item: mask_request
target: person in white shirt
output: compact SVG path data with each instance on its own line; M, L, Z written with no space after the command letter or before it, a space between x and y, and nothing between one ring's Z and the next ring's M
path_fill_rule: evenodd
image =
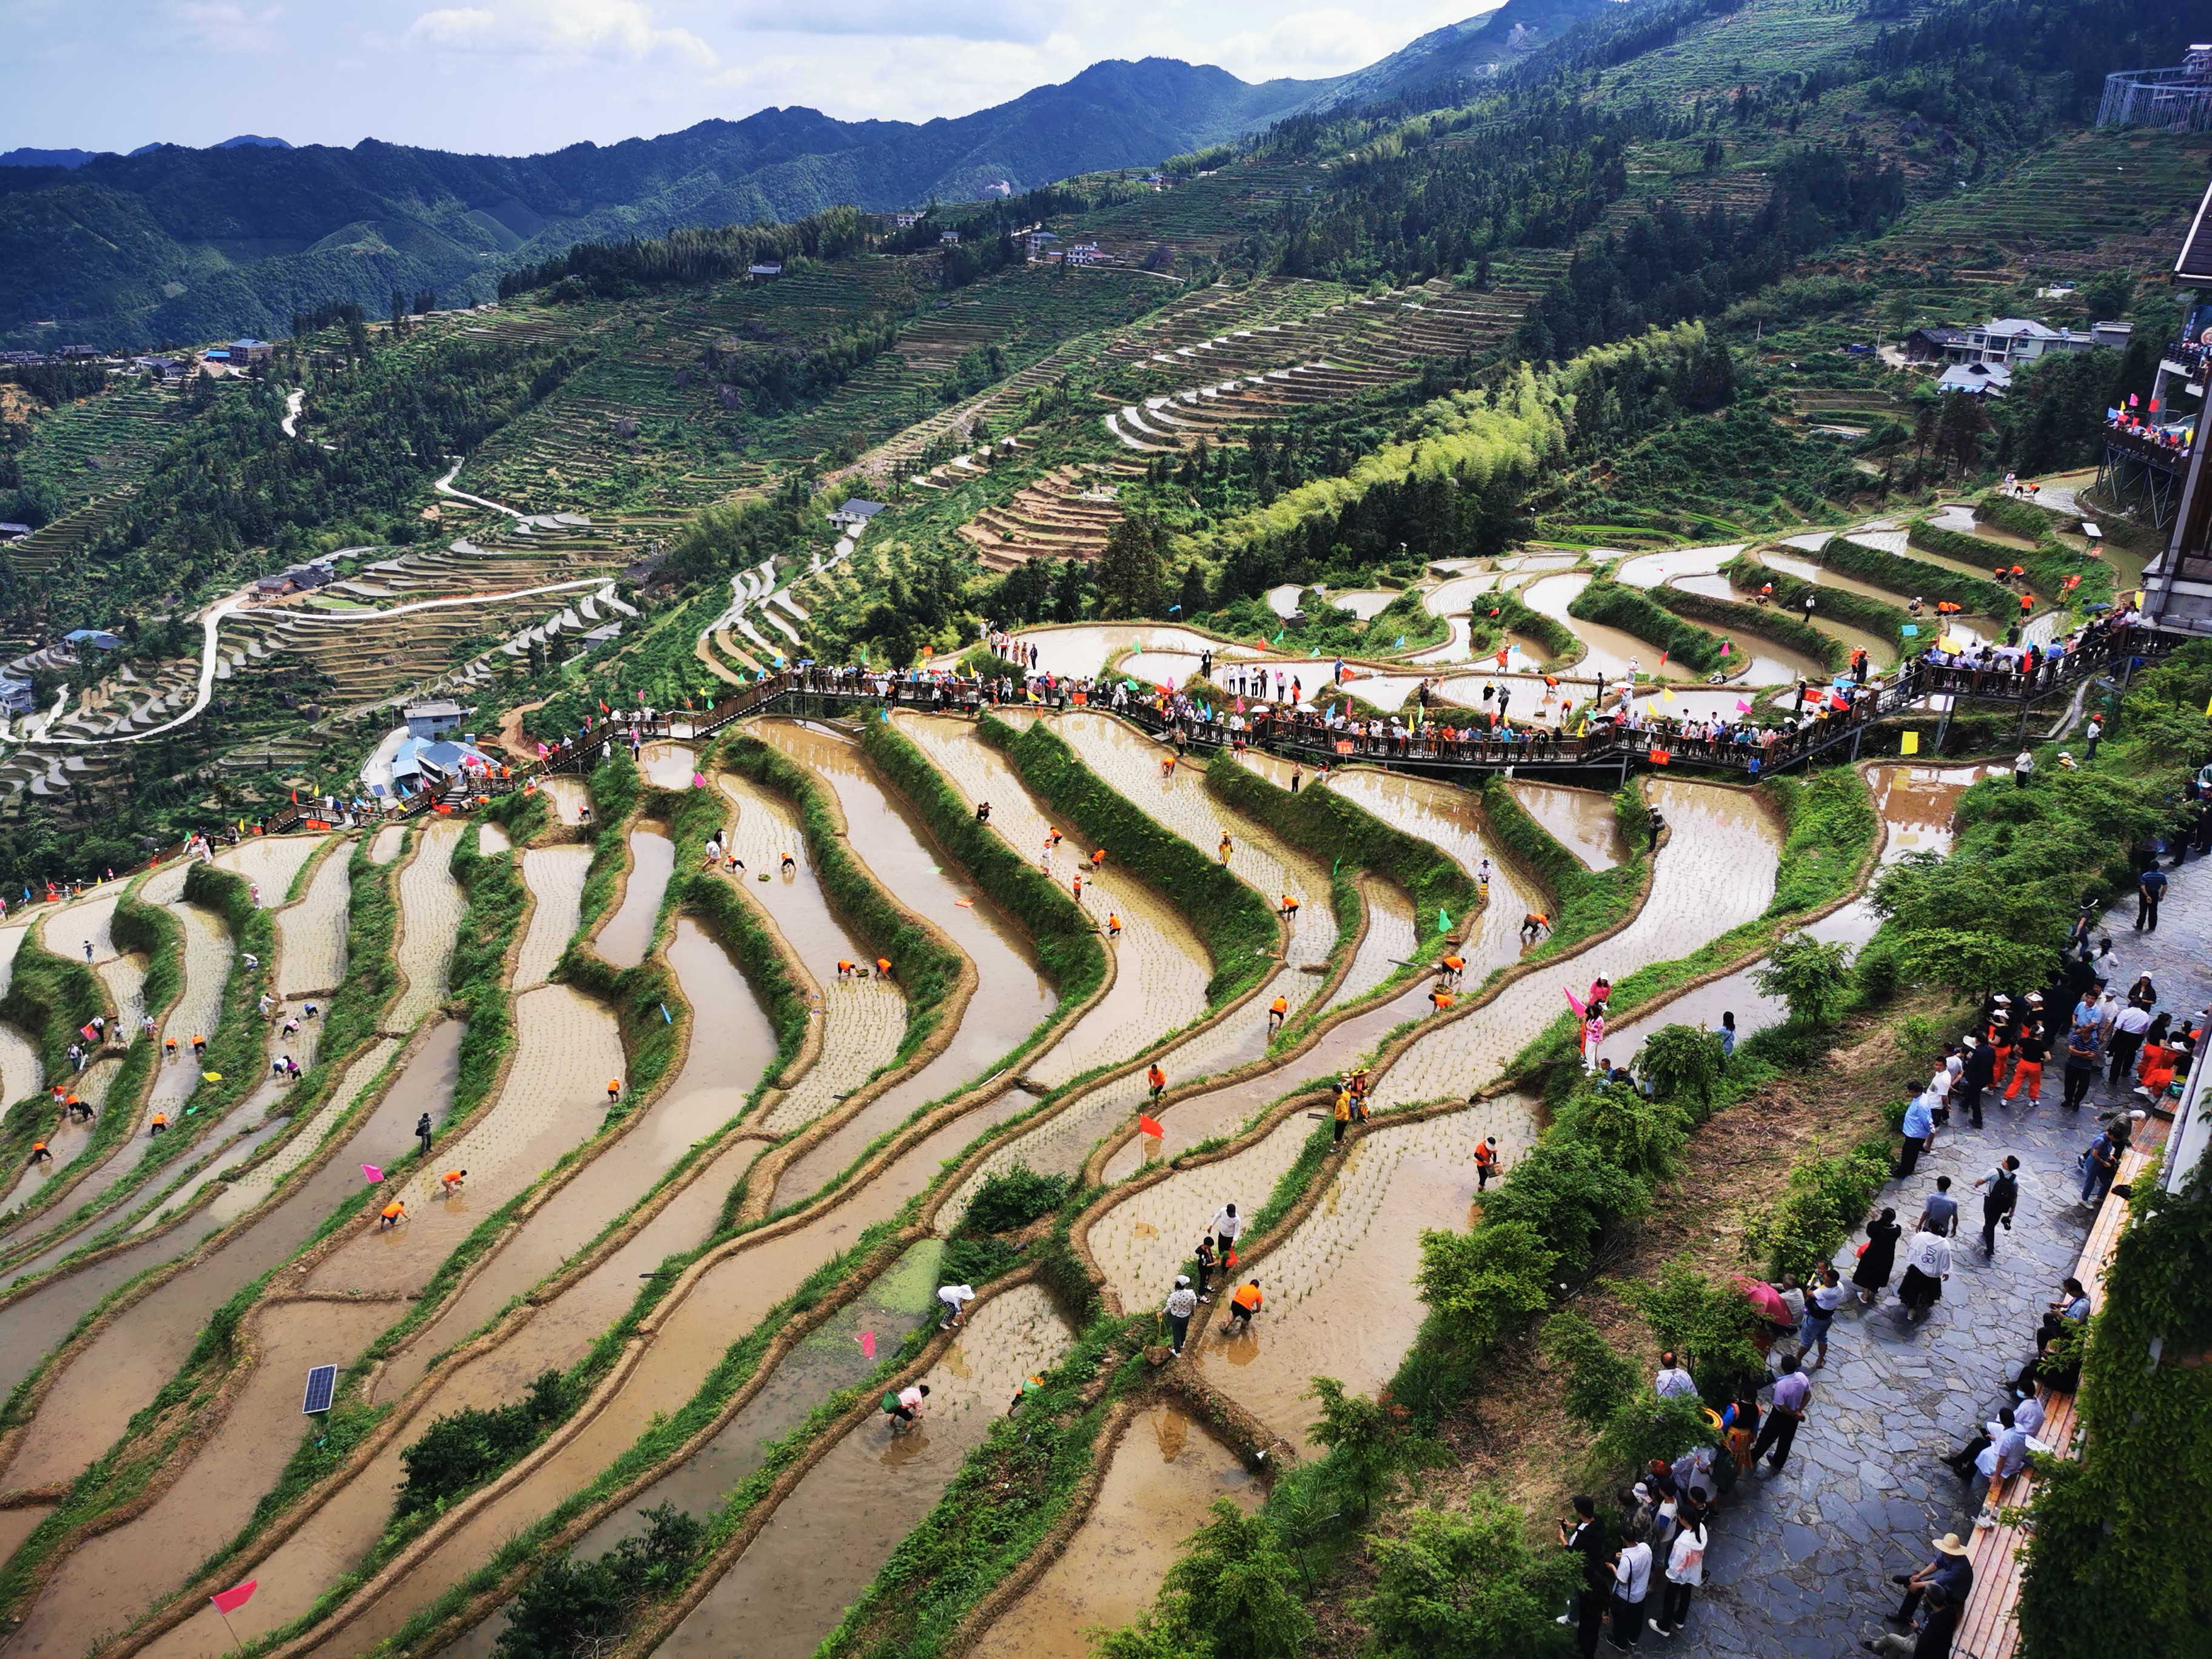
M1907 1309L1909 1322L1920 1322L1941 1297L1942 1280L1947 1279L1951 1264L1949 1242L1940 1233L1924 1230L1929 1224L1923 1223L1923 1231L1915 1233L1907 1247L1907 1269L1899 1288L1899 1300Z
M1188 1325L1198 1304L1198 1297L1188 1276L1177 1276L1175 1287L1166 1300L1164 1310L1168 1317L1172 1334L1171 1351L1178 1358L1182 1354L1187 1336Z
M1636 1645L1645 1621L1642 1608L1648 1593L1653 1552L1647 1540L1648 1524L1640 1522L1632 1524L1628 1541L1615 1557L1611 1639L1614 1646L1626 1649Z
M1655 1377L1655 1391L1660 1398L1677 1397L1695 1398L1698 1391L1694 1379L1687 1370L1680 1366L1674 1353L1670 1351L1662 1354L1662 1368Z
M975 1293L973 1285L964 1285L942 1286L938 1293L938 1299L945 1305L947 1311L940 1324L939 1329L954 1328L964 1324L963 1304L975 1300Z
M1701 1517L1686 1522L1672 1541L1665 1571L1666 1584L1660 1616L1649 1621L1650 1628L1664 1638L1678 1634L1685 1621L1695 1588L1700 1584L1708 1531Z
M2039 1394L2032 1394L2014 1408L2014 1423L2022 1431L2031 1436L2039 1436L2045 1420L2045 1410Z
M931 1391L927 1384L908 1386L896 1395L896 1405L888 1413L892 1419L890 1426L894 1433L904 1432L918 1423L924 1401Z
M1243 1223L1235 1203L1228 1202L1218 1211L1209 1226L1218 1245L1224 1246L1233 1243L1240 1232Z

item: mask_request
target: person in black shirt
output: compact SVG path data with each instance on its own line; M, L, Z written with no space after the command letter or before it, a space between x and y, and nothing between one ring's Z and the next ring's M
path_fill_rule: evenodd
M2050 1056L2051 1046L2044 1021L2039 1018L2026 1018L2014 1043L2016 1061L2010 1082L2002 1098L2008 1105L2025 1090L2029 1106L2039 1103L2043 1066Z
M1581 1659L1590 1659L1595 1652L1611 1595L1613 1575L1604 1540L1604 1528L1597 1518L1593 1498L1585 1494L1573 1498L1574 1516L1559 1522L1560 1546L1581 1557L1582 1588L1571 1601L1569 1612L1558 1621L1575 1627Z

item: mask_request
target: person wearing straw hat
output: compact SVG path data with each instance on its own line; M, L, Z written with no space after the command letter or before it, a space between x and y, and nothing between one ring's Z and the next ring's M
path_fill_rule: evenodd
M1905 1594L1899 1610L1890 1617L1893 1623L1909 1625L1932 1588L1953 1607L1963 1607L1974 1580L1974 1571L1969 1558L1969 1546L1954 1531L1932 1540L1936 1554L1913 1573L1893 1575L1892 1582L1904 1587Z

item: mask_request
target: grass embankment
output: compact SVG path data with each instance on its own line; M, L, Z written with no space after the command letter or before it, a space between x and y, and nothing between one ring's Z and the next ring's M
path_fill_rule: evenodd
M1584 649L1579 637L1565 624L1527 605L1516 591L1478 596L1474 614L1471 618L1471 642L1478 653L1493 648L1502 633L1510 631L1536 641L1543 646L1547 658L1541 665L1545 671L1555 671L1580 660ZM1486 599L1493 602L1486 607L1480 602ZM1498 613L1493 618L1487 612L1493 609Z
M1907 597L1922 599L1929 607L1941 600L1958 604L1966 613L2010 622L2018 618L2017 594L1988 578L1976 576L1836 536L1819 550L1805 551L1802 556L1825 567ZM1969 537L1957 538L1971 544L1977 560L1997 550ZM1922 621L1923 633L1933 631L1936 618L1931 616ZM1958 532L1938 532L1936 537L1953 536ZM1948 551L1931 544L1931 550Z
M0 1000L0 1018L25 1034L37 1053L48 1085L9 1105L0 1124L0 1164L12 1186L15 1173L26 1166L33 1142L51 1136L62 1117L49 1087L72 1078L67 1051L71 1043L83 1043L81 1029L96 1015L112 1014L105 985L88 965L48 951L27 931L19 944L8 992ZM89 1144L47 1187L14 1213L19 1219L63 1201L73 1176L90 1170L130 1133L133 1119L127 1110L103 1109ZM138 1098L152 1068L150 1041L134 1034L122 1068L109 1085L110 1107ZM150 952L146 1006L156 1008L151 962L161 961L167 971L161 984L173 1001L179 971L175 963ZM129 931L119 903L114 933ZM174 937L178 924L165 915Z
M1255 985L1272 969L1282 933L1270 902L1213 860L1139 808L1085 765L1067 744L1040 722L1020 732L987 714L978 725L981 738L1005 753L1026 787L1043 803L1108 853L1109 861L1162 893L1182 911L1206 946L1215 968L1206 989L1208 1006L1219 1006ZM1022 862L1000 837L975 825L1007 862ZM1061 902L1075 908L1055 883L1037 876Z
M611 905L628 865L627 836L629 817L646 789L643 776L628 750L617 744L611 746L606 758L587 775L586 782L592 803L593 823L588 835L594 848L580 901L580 926L575 939L587 938Z
M907 1003L907 1028L891 1064L902 1064L921 1047L942 1021L945 1005L959 982L963 964L958 954L896 905L852 852L838 828L838 815L826 786L780 750L750 734L736 733L723 740L714 761L790 800L797 812L814 870L832 909L861 946L893 963Z
M1106 957L1095 926L1058 883L1030 866L988 827L975 821L972 810L914 743L886 720L865 725L861 749L916 810L933 838L974 877L981 887L1029 933L1044 973L1057 985L1061 1006L1072 1006L1087 998L1105 976Z
M1721 641L1711 634L1674 615L1638 588L1601 578L1593 580L1568 605L1569 614L1576 618L1619 629L1659 648L1667 658L1700 674L1709 674L1729 665L1720 652Z
M1747 552L1723 563L1719 569L1737 592L1756 593L1764 586L1771 585L1773 606L1735 608L1758 610L1762 616L1769 607L1790 619L1803 616L1806 596L1814 598L1815 614L1869 634L1892 646L1901 659L1932 645L1940 630L1932 622L1917 624L1904 609L1846 589L1821 586L1768 565ZM1832 668L1841 666L1832 654L1826 658ZM1792 627L1819 632L1793 620ZM1903 631L1908 625L1917 630L1910 636ZM1846 662L1849 653L1838 647Z
M1291 792L1281 788L1224 751L1208 765L1207 786L1229 805L1272 829L1317 860L1330 863L1334 883L1346 884L1356 871L1392 880L1407 894L1412 904L1416 936L1412 958L1425 965L1452 938L1464 935L1482 903L1474 884L1458 863L1431 844L1395 828L1333 789L1316 787ZM1400 969L1362 1000L1366 1001L1427 970L1425 966Z
M1535 878L1552 899L1550 934L1528 954L1536 960L1571 952L1594 935L1620 924L1629 915L1645 878L1650 840L1648 810L1635 783L1626 787L1613 796L1616 819L1628 856L1609 870L1594 871L1528 815L1504 781L1493 778L1484 782L1480 794L1491 830L1504 854Z
M1669 612L1734 635L1751 634L1780 643L1819 662L1832 673L1846 666L1850 653L1841 641L1814 628L1779 607L1759 607L1662 585L1651 588L1649 597ZM1736 666L1743 647L1736 642L1729 657L1721 659L1723 667Z
M2026 583L2045 605L2078 613L2085 605L2110 601L2114 596L2114 575L2109 565L2059 541L2056 521L2047 511L1992 490L1973 503L1978 518L2034 545L2024 548L1936 526L1925 517L1914 520L1908 532L1911 545L1991 569L2017 564L2024 569ZM2005 595L2004 602L1989 613L2017 622L2021 617L2017 594L1991 581L1983 585ZM2080 580L2070 592L2065 585L2071 577Z

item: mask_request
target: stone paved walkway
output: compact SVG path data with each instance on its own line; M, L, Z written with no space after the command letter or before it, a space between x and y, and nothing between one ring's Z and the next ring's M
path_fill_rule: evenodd
M1889 1576L1924 1564L1936 1535L1971 1528L1966 1488L1939 1464L2011 1397L2006 1382L2027 1355L2040 1312L2077 1261L2093 1214L2080 1205L2075 1160L2096 1131L2096 1112L2061 1110L2058 1068L2051 1067L2037 1109L1985 1111L1985 1129L1946 1129L1912 1179L1889 1183L1878 1202L1893 1206L1908 1230L1940 1174L1964 1189L2007 1152L2021 1157L2021 1191L2014 1231L2000 1234L1996 1261L1984 1263L1978 1248L1979 1201L1962 1200L1961 1235L1943 1298L1923 1326L1903 1325L1893 1289L1872 1310L1849 1301L1834 1328L1827 1367L1815 1374L1811 1410L1783 1473L1750 1476L1725 1507L1707 1558L1707 1589L1694 1606L1686 1635L1664 1646L1713 1655L1788 1654L1829 1659L1892 1627L1881 1622L1895 1606ZM2157 933L2134 933L2132 897L2105 918L2120 964L2119 989L2148 969L2162 994L2161 1009L2184 1014L2212 1001L2212 874L2201 860L2174 872ZM2125 1095L2099 1080L2088 1105L2111 1110ZM1835 1258L1848 1275L1856 1235Z

